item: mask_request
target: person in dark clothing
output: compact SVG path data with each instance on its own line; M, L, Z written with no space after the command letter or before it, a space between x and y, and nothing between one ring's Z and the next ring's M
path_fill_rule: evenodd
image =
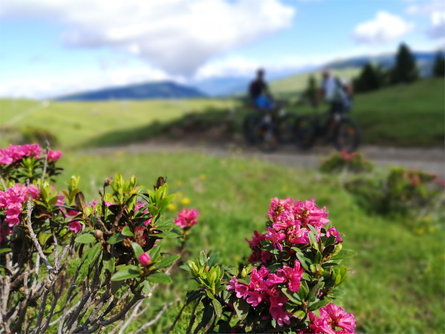
M273 109L274 106L270 97L269 98L269 93L268 86L264 79L265 72L262 68L257 71L257 76L255 80L252 81L249 85L249 94L250 98L254 105L256 107L260 109Z

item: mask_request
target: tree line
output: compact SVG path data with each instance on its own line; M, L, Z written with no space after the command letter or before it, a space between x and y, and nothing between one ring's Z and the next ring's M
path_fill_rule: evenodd
M407 45L402 43L399 47L395 57L393 68L386 69L379 63L368 62L363 67L358 77L354 78L352 82L354 92L369 92L384 87L397 84L414 82L420 78L419 70L416 63L416 59ZM317 82L314 75L309 75L307 87L303 94L303 98L305 98L314 106L318 104L317 94L318 90ZM437 51L431 73L432 77L439 77L444 78L445 74L445 57L443 51Z
M389 69L385 69L379 64L373 64L371 61L364 65L358 77L353 80L354 92L366 92L376 90L382 87L404 83L412 83L420 78L419 70L414 56L406 44L401 44L398 49L393 67ZM438 51L433 64L432 73L432 77L444 77L445 73L445 58L442 51Z

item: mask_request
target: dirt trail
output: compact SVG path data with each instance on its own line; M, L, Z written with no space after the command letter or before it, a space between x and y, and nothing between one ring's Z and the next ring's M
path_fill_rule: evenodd
M249 147L243 144L229 143L208 142L187 140L177 141L156 139L148 142L121 146L108 147L89 149L82 152L101 155L113 153L117 151L123 151L129 153L181 152L197 152L219 156L236 156L245 157L267 161L288 167L307 168L316 168L322 159L335 150L331 147L325 146L316 147L306 152L298 150L291 146L284 146L275 152L271 153L264 153L253 147ZM445 178L445 150L442 148L403 148L368 146L361 146L360 151L368 159L379 166L399 166L411 169L419 169L439 175Z

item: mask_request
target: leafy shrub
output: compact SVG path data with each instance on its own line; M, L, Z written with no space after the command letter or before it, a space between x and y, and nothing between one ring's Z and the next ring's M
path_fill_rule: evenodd
M331 303L335 298L335 289L346 280L347 269L341 263L342 238L337 230L328 223L326 208L319 209L313 200L301 202L290 198L279 200L275 197L271 204L266 225L267 231L262 234L255 231L252 240L247 240L252 250L249 260L250 264L241 264L236 267L218 265L215 254L209 256L203 252L198 259L186 263L183 268L189 272L200 286L187 294L187 304L194 303L188 331L195 327L195 333L202 329L206 332L271 332L324 333L354 333L355 321L353 315L347 313L341 308ZM194 324L198 305L202 305L202 316L199 324Z
M58 140L56 136L48 130L43 128L32 127L28 127L21 131L21 136L22 138L20 142L23 143L35 142L43 146L45 146L48 144L53 147L58 145Z
M358 153L350 153L344 151L340 152L337 152L333 154L321 163L320 167L320 171L326 173L338 173L344 171L353 172L351 173L370 172L373 168L373 164L363 158L362 154Z
M439 179L437 176L416 170L408 170L401 168L393 168L385 178L370 178L353 180L346 183L346 189L355 194L359 203L369 210L381 214L396 214L413 218L420 218L440 208L440 201L444 194L444 181Z
M119 174L104 182L99 198L87 203L79 186L79 177L71 177L68 188L61 193L56 191L49 181L61 170L55 165L61 154L55 151L43 152L39 145L33 144L0 149L0 167L1 181L0 204L0 332L11 333L43 333L47 331L91 333L110 325L123 325L126 315L146 298L150 297L158 284L172 282L168 272L180 256L161 249L163 238L175 238L184 240L191 226L190 219L196 220L197 211L178 217L184 230L178 231L174 222L162 219L161 214L171 200L166 183L160 177L154 191L149 191L138 185L134 176L127 181Z

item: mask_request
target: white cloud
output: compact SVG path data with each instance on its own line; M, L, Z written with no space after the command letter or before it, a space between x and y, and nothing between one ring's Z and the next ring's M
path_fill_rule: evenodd
M432 13L445 10L445 3L443 0L421 1L413 0L411 5L406 8L406 13L410 15L417 16L425 16L430 17Z
M432 38L445 39L445 11L436 11L431 14L431 23L432 23L431 27L427 30L427 34Z
M362 23L355 27L353 37L359 42L369 44L383 44L397 39L412 30L414 26L412 23L405 21L401 18L385 11L381 11L376 14L375 18L369 21Z
M0 17L35 17L47 20L55 20L65 25L67 29L64 35L64 40L71 45L81 47L109 47L127 51L146 60L153 65L173 74L190 75L201 65L213 57L258 40L281 29L289 27L295 14L295 9L276 0L240 0L236 1L218 0L68 0L61 1L52 0L1 0Z

